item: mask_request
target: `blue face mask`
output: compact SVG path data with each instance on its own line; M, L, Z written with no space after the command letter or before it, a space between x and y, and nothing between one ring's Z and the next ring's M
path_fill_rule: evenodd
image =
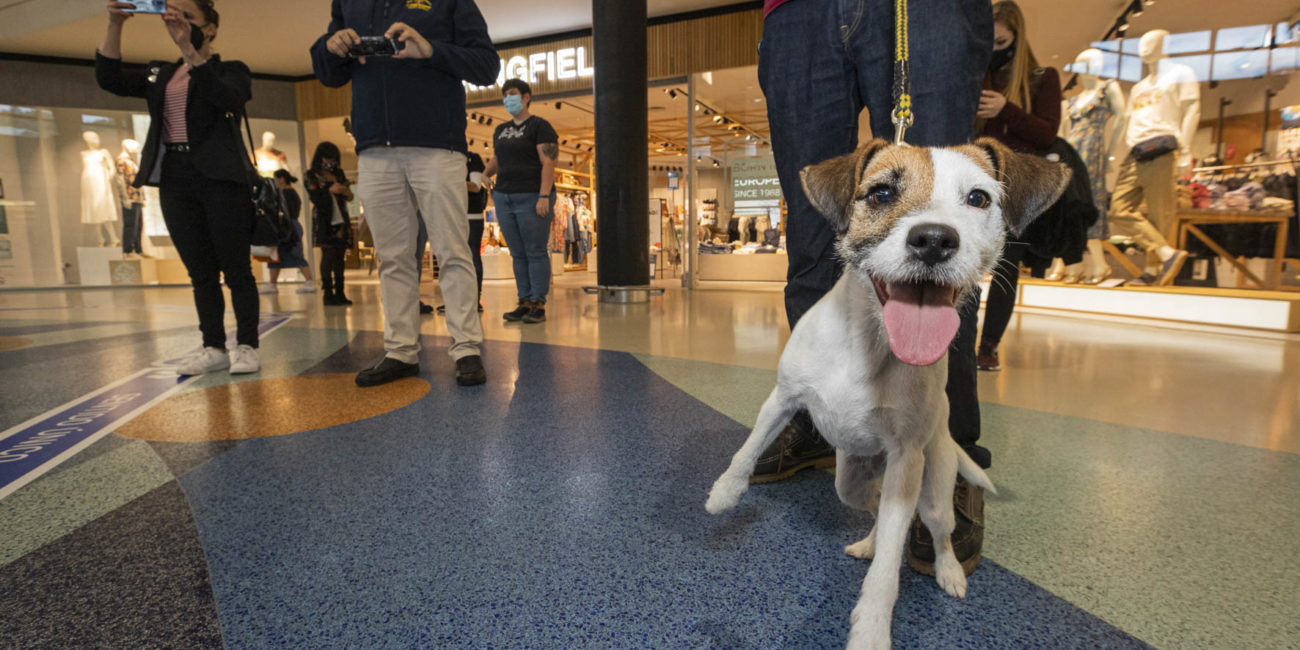
M524 104L521 95L506 95L503 102L506 109L511 115L517 115L524 110Z

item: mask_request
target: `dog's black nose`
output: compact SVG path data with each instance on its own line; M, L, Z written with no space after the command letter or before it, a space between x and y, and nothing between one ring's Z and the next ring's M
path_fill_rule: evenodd
M938 224L920 224L912 228L908 233L907 244L914 257L929 266L934 266L951 258L958 250L960 243L960 237L957 231L950 226Z

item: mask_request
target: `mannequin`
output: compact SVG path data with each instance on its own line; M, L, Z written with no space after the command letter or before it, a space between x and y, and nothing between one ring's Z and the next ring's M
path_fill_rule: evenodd
M135 256L143 256L142 248L144 195L141 189L132 186L139 171L139 157L141 150L141 144L133 139L122 140L122 150L116 160L116 184L122 208L122 248L124 254L128 259Z
M1144 64L1145 75L1132 89L1125 116L1123 147L1129 149L1120 165L1110 212L1114 226L1120 234L1129 235L1148 253L1147 275L1157 276L1160 284L1170 284L1186 257L1186 252L1171 248L1168 239L1173 226L1176 203L1175 178L1191 166L1190 146L1200 118L1199 83L1190 67L1168 61L1164 55L1164 44L1169 32L1154 30L1143 35L1139 42L1139 53ZM1171 150L1141 162L1133 156L1133 147L1174 140ZM1144 198L1149 209L1146 216L1140 211ZM1144 277L1147 283L1157 279Z
M276 136L272 131L267 131L262 134L262 146L255 150L254 154L259 174L266 177L272 177L276 171L283 169L288 170L288 159L285 153L275 148Z
M92 131L85 131L82 136L87 148L81 152L83 167L81 178L81 220L83 224L93 226L100 235L99 247L116 246L120 244L114 225L118 218L120 200L115 194L115 181L116 171L112 156L101 144L100 136Z
M1124 131L1119 123L1125 113L1125 98L1115 80L1104 80L1100 78L1104 55L1100 50L1091 48L1080 53L1075 61L1074 71L1078 73L1083 91L1063 102L1060 136L1068 141L1080 154L1088 168L1094 201L1101 215L1107 215L1115 165L1109 163L1121 150ZM1108 236L1108 221L1103 217L1088 231L1087 254L1086 261L1064 268L1064 280L1067 284L1081 281L1085 284L1095 285L1110 277L1111 269L1105 259L1102 243Z

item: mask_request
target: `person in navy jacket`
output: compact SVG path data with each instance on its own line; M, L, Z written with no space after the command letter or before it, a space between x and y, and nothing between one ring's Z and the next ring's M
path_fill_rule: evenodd
M446 303L447 326L452 339L449 355L456 361L456 381L465 387L486 382L479 349L484 334L477 313L476 277L468 244L466 179L466 126L464 81L482 86L494 84L501 64L478 7L470 0L333 0L331 24L310 49L315 75L328 88L352 83L352 124L359 160L358 194L376 245L385 320L385 358L357 375L357 385L373 386L419 373L419 290L416 260L417 218L424 218L440 268L440 284ZM397 41L400 50L392 57L352 57L350 52L363 36L383 36Z

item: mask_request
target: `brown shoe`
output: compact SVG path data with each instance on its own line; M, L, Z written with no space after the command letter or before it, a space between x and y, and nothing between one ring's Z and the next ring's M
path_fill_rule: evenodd
M977 351L976 363L978 370L985 371L998 371L1001 369L997 346L981 343Z
M974 572L982 560L982 544L984 533L984 501L982 488L970 484L958 476L954 492L955 528L950 537L956 557L968 577ZM934 545L930 533L918 516L910 528L905 551L905 559L908 565L919 573L930 576L935 576L934 562L935 558Z
M784 428L777 439L764 452L756 464L755 470L748 481L752 484L761 484L784 480L805 469L825 469L835 466L835 450L816 430L806 412L799 412Z

